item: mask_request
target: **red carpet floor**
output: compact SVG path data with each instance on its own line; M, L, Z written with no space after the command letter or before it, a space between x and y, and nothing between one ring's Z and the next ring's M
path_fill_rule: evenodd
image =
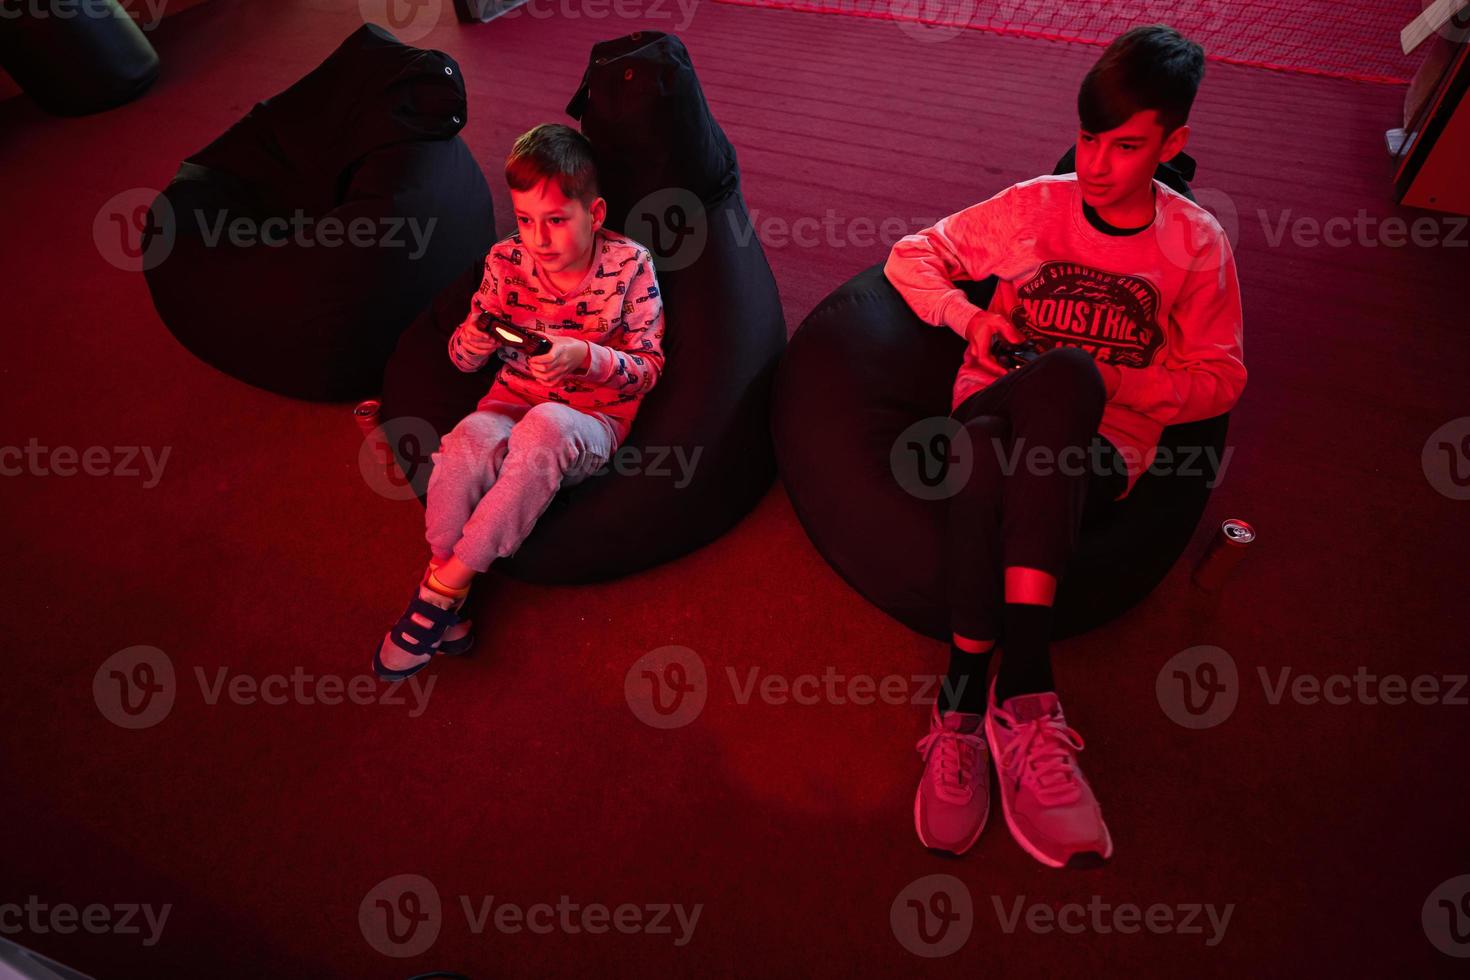
M112 267L93 242L94 219L119 192L164 186L180 160L313 66L361 20L353 2L215 0L166 20L154 34L164 76L141 101L88 119L50 119L23 98L0 103L5 349L0 365L0 447L123 447L168 453L161 477L43 475L35 465L3 480L6 682L0 690L1 935L103 977L404 977L440 968L471 975L901 975L924 968L889 920L899 893L927 875L953 875L973 903L968 939L935 969L1007 976L1449 974L1461 963L1436 950L1450 922L1430 893L1470 868L1464 764L1470 709L1444 702L1465 667L1464 560L1470 505L1437 492L1420 464L1427 439L1466 408L1465 247L1272 244L1280 220L1396 216L1381 133L1400 122L1403 89L1212 64L1193 118L1198 194L1236 234L1251 380L1231 425L1232 460L1188 556L1146 602L1106 628L1056 646L1059 681L1118 844L1115 861L1096 872L1048 872L1019 850L997 817L967 858L943 861L918 846L910 822L924 705L782 704L741 696L749 676L901 678L943 670L945 650L893 623L846 588L810 547L779 485L731 534L684 560L601 588L538 588L492 579L476 587L482 645L474 658L435 665L427 705L268 703L213 693L220 678L358 678L422 567L422 509L378 495L360 477L348 407L301 404L244 387L189 357L157 320L141 275ZM935 46L882 21L706 3L688 20L669 3L639 21L560 14L462 28L446 14L421 43L455 55L472 88L467 141L489 174L504 234L511 214L498 168L515 133L562 114L593 42L639 28L674 29L686 40L715 112L739 150L745 187L794 328L824 294L888 250L840 236L800 248L781 233L795 219L903 218L913 229L1051 167L1073 136L1075 89L1098 49L971 32ZM501 903L701 907L689 942L678 933L475 930L487 897ZM672 643L695 650L710 672L708 703L693 724L666 732L641 723L624 698L624 676L643 653ZM178 678L172 712L154 727L125 731L102 714L92 686L107 657L140 644L164 651ZM1173 655L1202 643L1225 649L1238 669L1238 705L1221 725L1193 731L1164 713L1155 683ZM382 881L423 875L443 901L434 944L411 959L381 955L359 927ZM1272 694L1283 670L1321 682L1339 674L1432 678L1438 704L1328 703ZM1218 602L1191 587L1187 567L1222 517L1254 522L1260 539ZM14 930L30 897L50 907L170 906L156 944L140 933L69 931L49 914ZM1231 914L1221 933L1190 905ZM1158 905L1151 929L1125 916Z

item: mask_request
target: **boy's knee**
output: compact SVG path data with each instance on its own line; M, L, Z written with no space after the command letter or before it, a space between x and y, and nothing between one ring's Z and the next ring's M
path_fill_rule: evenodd
M446 442L452 437L459 437L456 441L469 442L475 444L486 444L494 442L505 437L506 421L501 417L493 413L484 411L476 411L463 418L446 437Z
M1044 376L1052 383L1065 388L1073 397L1090 396L1101 406L1106 400L1106 386L1095 360L1089 353L1079 347L1058 347L1047 351L1037 358L1031 367L1033 373Z
M1009 423L1004 417L993 415L980 415L965 421L964 427L969 443L969 450L973 457L974 469L982 473L995 469L998 463L1006 458L1011 433Z
M563 405L548 402L536 405L526 413L510 433L510 452L535 465L565 473L576 453L574 441L575 410Z
M476 470L481 469L497 457L497 450L502 448L508 433L508 421L492 413L477 411L463 418L443 438L433 458L437 468L447 462Z
M518 448L525 449L537 446L549 449L574 448L579 442L579 433L585 420L580 412L568 406L546 401L529 409L512 431L510 437L512 449Z
M973 441L998 439L1003 440L1009 437L1010 433L1008 421L1002 416L996 415L978 415L967 420L962 424Z

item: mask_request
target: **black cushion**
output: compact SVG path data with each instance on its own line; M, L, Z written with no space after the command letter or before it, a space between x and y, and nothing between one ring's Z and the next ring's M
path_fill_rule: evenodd
M582 84L567 108L594 146L609 227L645 244L653 254L665 310L664 373L642 404L630 434L605 473L559 493L516 554L494 566L525 581L567 584L606 580L673 559L716 538L749 511L770 486L776 472L769 428L770 385L787 335L775 282L741 197L735 152L710 112L686 49L673 34L642 32L595 45ZM484 260L471 264L402 337L388 367L382 401L385 432L420 495L428 485L424 431L429 429L433 443L472 410L492 379L489 371L464 376L447 358L447 339L467 313Z
M159 73L159 57L142 31L116 0L89 0L65 7L61 5L36 17L28 5L7 2L4 16L0 18L0 64L35 102L48 112L70 117L102 111L132 100L153 84Z
M953 331L921 322L886 278L881 262L859 274L820 303L793 336L778 373L773 410L773 428L781 476L801 523L822 556L856 591L911 629L947 641L950 613L945 602L944 544L947 500L925 500L901 487L890 460L896 441L912 424L949 415L953 382L962 357L963 343ZM1144 473L1128 496L1110 511L1095 508L1085 513L1077 549L1057 588L1053 636L1061 639L1093 628L1131 608L1155 587L1184 550L1202 514L1216 473L1210 463L1222 450L1229 419L1222 417L1165 428L1159 443L1172 451L1207 446L1215 450L1194 468ZM986 309L997 282L993 277L979 283L958 283L975 305ZM1187 193L1179 171L1155 175ZM1072 172L1070 154L1058 163L1056 173Z
M494 224L490 191L478 164L458 135L467 117L465 89L457 62L443 53L405 46L375 24L360 27L316 69L285 91L262 103L215 141L187 159L153 207L143 261L156 309L174 336L196 356L244 382L289 396L335 402L376 393L397 338L429 301L492 243ZM275 244L265 244L256 236L238 243L219 231L240 218L269 233ZM357 245L346 233L360 228Z

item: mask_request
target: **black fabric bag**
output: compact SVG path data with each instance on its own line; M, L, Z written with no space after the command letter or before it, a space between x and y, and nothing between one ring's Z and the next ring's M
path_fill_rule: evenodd
M157 311L174 336L196 356L235 378L264 389L307 400L340 401L378 393L386 361L400 334L443 287L490 247L494 226L490 191L478 164L457 134L467 118L465 88L458 64L444 53L408 47L374 24L355 30L320 66L285 91L256 105L243 119L186 161L154 205L144 254L162 257L144 268ZM248 229L266 229L273 241L232 240L226 229L242 217ZM357 244L330 229L368 228Z
M99 112L133 100L149 88L159 76L160 61L156 52L141 29L116 0L87 0L67 9L61 5L38 16L25 10L22 4L7 2L0 23L0 64L41 108L56 115L75 116Z

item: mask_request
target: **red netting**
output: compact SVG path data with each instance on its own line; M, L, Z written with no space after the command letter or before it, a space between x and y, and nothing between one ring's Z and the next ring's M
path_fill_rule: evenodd
M1105 0L718 0L726 3L895 20L920 39L943 40L967 29L1008 35L1104 45L1134 25L1166 23L1201 45L1211 60L1278 70L1397 84L1406 84L1424 56L1424 47L1406 56L1399 47L1400 30L1430 5L1431 0L1128 0L1113 3Z

